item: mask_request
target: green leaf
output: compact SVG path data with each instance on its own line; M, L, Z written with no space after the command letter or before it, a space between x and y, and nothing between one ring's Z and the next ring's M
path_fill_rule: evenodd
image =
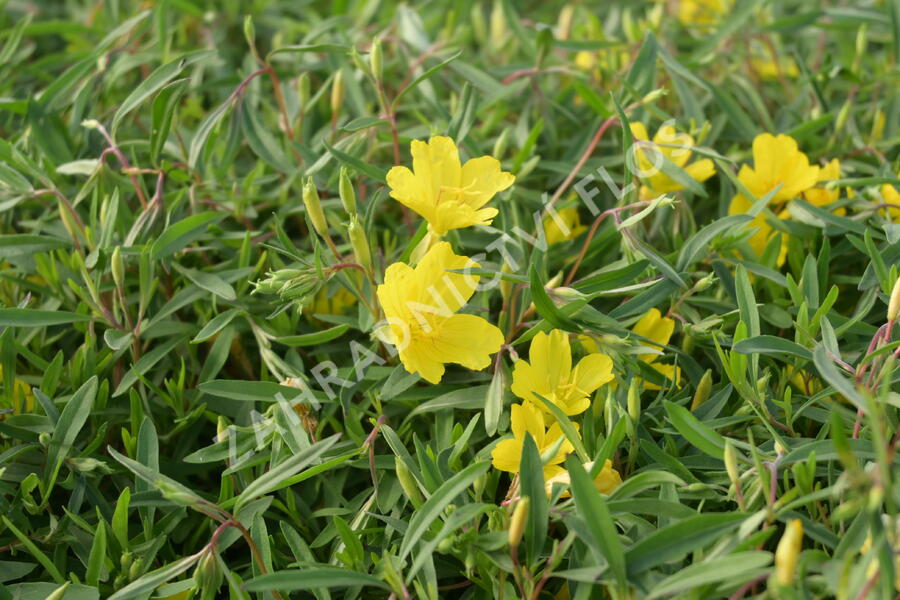
M722 539L725 534L738 527L746 517L741 513L710 513L699 515L679 521L643 537L634 545L629 548L624 558L628 566L628 572L630 576L638 575L654 567L679 559L689 553L701 550L704 544Z
M274 338L273 341L289 347L305 347L319 345L331 341L340 337L350 329L349 324L342 324L331 328L311 333Z
M627 589L625 550L620 539L606 502L594 485L589 475L575 457L570 455L566 460L566 467L570 477L572 494L574 498L577 515L585 525L592 539L591 549L599 552L608 564L613 577L621 589Z
M538 314L554 327L572 332L580 332L582 329L578 324L560 312L560 311L549 297L540 279L536 265L532 264L529 271L530 279L530 289L533 301L537 310Z
M317 566L306 566L302 569L287 570L279 571L250 579L244 585L244 589L251 592L278 591L295 591L322 588L367 587L376 587L389 590L389 586L382 581L370 575L341 568L315 565Z
M490 466L490 462L476 462L459 472L443 483L413 515L402 540L399 552L399 557L402 561L409 555L413 548L441 514L448 504L452 502L462 493L479 477L486 472Z
M54 311L18 308L0 308L0 327L43 327L90 321L91 316L61 311Z
M704 586L727 582L730 588L750 581L763 574L765 568L773 561L771 552L752 551L750 552L740 552L722 557L714 558L690 565L663 580L651 589L648 600L685 592Z
M748 338L741 340L734 345L733 350L740 353L745 354L781 355L784 354L795 356L808 360L812 360L812 353L804 347L790 340L769 335L759 335L759 336Z
M364 174L381 183L386 183L386 173L369 163L335 148L323 141L322 143L331 154L342 163L352 167L357 171Z
M680 434L693 445L705 453L715 458L722 459L723 455L725 442L724 438L699 420L689 411L681 406L669 401L664 401L664 405L670 421Z
M181 250L193 242L203 237L208 226L224 219L226 215L216 212L210 211L190 216L169 226L155 241L151 247L151 258L157 260L167 257Z
M177 106L188 87L189 79L180 79L172 82L163 87L157 95L152 104L151 115L150 148L150 161L154 164L158 164L159 157L167 140Z
M147 372L161 360L172 352L172 350L184 342L184 336L176 336L169 339L145 354L135 363L131 367L124 375L113 393L113 397L117 397L127 392L130 387L138 381L139 375L143 376Z
M538 447L530 434L526 434L523 446L519 472L521 489L520 495L530 499L525 532L529 562L535 561L541 554L548 532L549 509L541 457Z
M63 462L68 455L79 433L84 426L91 412L98 387L98 376L93 376L80 387L72 396L66 404L55 427L48 446L48 453L43 480L44 486L44 497L46 501L54 485Z

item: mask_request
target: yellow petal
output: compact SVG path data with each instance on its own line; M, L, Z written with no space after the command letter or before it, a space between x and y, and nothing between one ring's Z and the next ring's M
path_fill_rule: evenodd
M605 384L613 380L614 376L612 372L613 368L613 361L609 356L600 353L596 353L585 356L581 359L576 366L572 374L572 382L575 388L580 392L589 396L596 390Z
M652 308L636 323L632 330L636 334L645 338L651 341L651 347L662 349L663 346L667 345L674 331L675 325L675 320L667 317L663 317L658 309ZM648 353L638 355L638 357L646 362L651 362L657 358L658 354Z
M502 471L516 473L519 469L523 443L519 438L501 440L491 452L493 466L497 469Z
M463 165L461 186L464 191L464 203L476 209L485 205L495 194L508 188L514 183L515 178L511 173L502 171L500 163L497 159L489 156L484 156L471 159Z

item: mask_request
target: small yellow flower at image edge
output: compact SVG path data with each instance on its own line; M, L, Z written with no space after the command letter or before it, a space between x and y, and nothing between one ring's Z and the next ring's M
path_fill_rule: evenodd
M387 173L387 183L391 190L390 196L423 217L428 223L430 233L439 238L450 230L479 225L489 225L499 211L495 208L485 206L494 195L510 187L516 179L511 173L503 172L499 160L490 156L475 157L461 165L458 147L451 138L444 136L434 136L426 142L415 140L411 142L412 170L404 166L395 166Z
M438 384L444 375L446 363L456 363L473 370L482 370L491 364L490 355L496 353L504 342L504 336L499 329L480 316L457 313L474 294L479 276L449 271L477 268L478 264L467 257L456 255L448 242L440 242L430 248L414 268L400 262L390 265L385 273L384 283L378 286L376 293L385 315L386 323L377 334L385 341L397 347L401 362L409 373L417 373L428 382Z

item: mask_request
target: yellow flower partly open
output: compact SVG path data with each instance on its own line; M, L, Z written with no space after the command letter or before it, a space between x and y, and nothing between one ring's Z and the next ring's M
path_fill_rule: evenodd
M664 125L654 134L652 151L656 151L682 169L692 178L699 182L705 181L715 174L715 166L712 160L704 158L688 164L693 153L690 149L695 143L693 137L686 133L678 132L672 125ZM643 123L633 121L630 125L632 134L636 141L645 142L639 145L636 154L643 184L640 197L648 199L667 193L682 190L683 186L658 168L659 159L654 160L649 144L649 135Z
M474 370L484 369L491 363L490 355L498 352L505 338L499 329L481 317L468 314L456 314L474 293L479 277L468 274L447 272L456 269L476 268L480 266L468 257L455 255L449 243L439 242L428 251L414 269L405 263L394 263L386 270L384 283L377 287L377 296L385 314L387 325L379 331L380 337L398 348L400 359L407 371L420 374L422 378L434 384L439 383L444 373L446 363L455 363Z
M781 247L775 263L779 266L783 265L786 259L788 247L786 234L777 231L766 221L764 213L760 213L751 220L747 226L757 229L749 239L749 244L758 256L762 255L770 239L777 234L781 233ZM752 202L743 195L739 194L734 196L729 207L729 215L744 214L753 206ZM780 218L787 218L789 214L788 209L784 209L776 215Z
M594 484L597 490L603 494L610 494L623 482L620 474L612 465L611 460L606 459L603 467L594 480ZM546 481L545 484L548 495L552 492L552 484L557 483L570 485L570 477L568 471L564 471ZM583 465L585 470L590 471L593 467L594 462L588 462ZM562 497L569 497L569 491L562 493Z
M809 189L803 192L804 199L811 204L818 207L824 207L838 201L840 197L840 189L836 188L832 190L828 189L823 186L817 186ZM840 178L841 174L840 160L835 158L819 170L819 182L823 182ZM842 207L833 210L834 214L842 216L846 214L846 209Z
M514 404L511 408L511 426L513 437L500 441L492 452L492 462L494 467L500 470L513 473L519 473L522 450L526 432L532 436L541 455L559 445L556 453L545 462L544 471L545 482L566 471L559 464L563 462L567 454L573 451L573 446L565 437L558 423L554 423L547 429L542 411L532 404L526 402L521 404Z
M774 203L790 200L816 185L819 180L819 167L810 164L807 156L798 149L797 142L790 136L783 134L777 136L767 133L757 135L753 142L753 167L743 165L738 175L739 179L756 198L762 197L781 184L781 188L770 201Z
M415 140L411 143L413 170L403 166L395 166L387 173L387 183L392 197L427 220L431 234L440 237L450 230L477 225L488 225L498 213L497 209L485 206L495 194L510 187L516 178L510 173L502 172L499 160L489 156L474 158L461 165L457 146L451 138L437 135L426 142Z
M706 27L716 24L727 13L728 7L728 3L724 0L680 0L678 3L678 11L677 16L680 23L689 26L697 26Z
M593 353L583 357L573 369L570 344L568 334L562 330L554 329L550 333L540 332L532 339L529 352L530 361L520 360L515 363L511 391L517 396L532 403L549 414L540 400L534 394L538 394L557 405L567 415L578 415L589 408L593 392L613 379L613 363L610 357L600 353Z
M547 244L551 245L557 243L571 240L575 238L587 229L581 222L579 213L577 207L570 207L555 211L555 215L549 214L545 215L542 222L545 234Z
M652 308L638 321L632 329L634 333L647 339L650 343L644 343L652 348L662 350L664 346L668 344L674 332L675 321L667 317L663 317L658 309ZM676 384L680 386L680 368L670 364L660 364L655 362L659 355L651 352L638 355L638 359L653 367L659 373ZM644 381L644 388L651 390L659 390L660 386L648 381Z

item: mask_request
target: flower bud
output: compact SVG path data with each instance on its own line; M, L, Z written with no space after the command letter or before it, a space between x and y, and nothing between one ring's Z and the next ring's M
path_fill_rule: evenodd
M369 56L372 75L375 80L381 80L383 69L383 59L381 39L376 37L373 41Z
M217 421L217 431L216 440L219 442L225 441L228 437L228 428L229 426L227 418L219 414Z
M511 519L508 534L509 545L512 550L515 551L522 539L527 518L530 501L529 497L522 497L516 505Z
M403 491L415 508L419 506L423 503L423 498L413 475L405 463L399 457L395 457L395 471Z
M629 416L635 425L635 427L640 418L641 409L640 394L640 383L638 378L632 378L629 387L627 394L627 409Z
M710 397L712 382L712 371L708 369L702 377L696 389L691 406L691 411L695 410L705 402Z
M667 91L663 88L659 88L654 90L653 90L644 96L641 101L642 104L651 104L655 102L662 97L666 95Z
M345 165L340 169L339 186L339 194L344 210L352 216L357 214L356 196L354 188L349 176L350 175Z
M308 108L311 96L310 81L308 72L304 72L298 77L296 87L297 87L298 101L301 112L305 112Z
M370 249L366 234L364 228L359 222L357 216L353 215L350 220L348 231L351 244L357 263L364 267L367 271L371 271L372 267L372 261Z
M724 450L724 460L726 471L731 482L733 484L737 487L740 475L734 446L730 439L726 438Z
M331 110L333 114L337 113L343 103L344 95L344 90L343 71L339 69L335 74L332 82L331 97Z
M803 530L802 522L797 518L789 522L781 539L778 544L775 555L775 574L776 580L779 585L786 586L791 585L794 580L797 562L798 557L802 548Z
M506 127L501 133L496 140L492 150L491 156L495 157L499 161L507 148L508 143L510 128Z
M328 232L327 224L324 213L322 209L318 193L311 176L309 176L304 184L302 197L309 219L315 230L320 236L325 237Z
M113 251L111 258L111 268L113 279L117 288L124 291L124 265L121 253L121 247L117 246Z
M851 100L847 100L843 105L839 111L835 121L835 132L837 133L842 131L846 125L849 118L853 103Z
M887 318L890 323L896 320L900 314L900 277L898 277L894 284L891 294L887 314Z

